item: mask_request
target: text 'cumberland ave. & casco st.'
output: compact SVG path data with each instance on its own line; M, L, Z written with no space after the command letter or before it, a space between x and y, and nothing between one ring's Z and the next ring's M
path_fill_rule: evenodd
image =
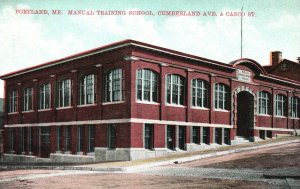
M16 14L31 15L65 15L92 16L96 15L101 16L123 16L127 15L136 16L247 16L254 17L256 13L252 12L245 12L237 11L227 12L205 11L174 11L164 10L155 12L146 10L147 11L139 10L64 10L66 11L60 10L44 10L24 9L16 9Z

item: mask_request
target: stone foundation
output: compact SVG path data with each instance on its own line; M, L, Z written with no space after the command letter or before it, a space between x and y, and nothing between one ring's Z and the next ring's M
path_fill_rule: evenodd
M63 153L59 152L50 154L50 158L39 158L35 156L21 155L9 154L5 154L2 159L3 162L11 162L18 163L22 162L29 163L43 162L48 163L91 163L96 162L119 161L127 161L162 157L171 154L178 153L182 153L190 151L195 151L211 149L217 148L223 146L227 146L226 144L222 145L216 144L211 144L209 145L205 144L201 144L188 143L185 148L186 150L177 149L173 151L166 148L156 148L152 150L141 148L120 148L112 149L96 147L94 152L86 154L88 155L75 154L77 155Z

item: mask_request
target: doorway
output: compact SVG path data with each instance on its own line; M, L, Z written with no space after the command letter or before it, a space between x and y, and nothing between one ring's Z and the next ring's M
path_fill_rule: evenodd
M237 131L236 135L238 136L242 136L246 138L249 138L250 136L250 129L254 128L253 127L254 121L254 98L252 94L246 91L243 91L237 94Z

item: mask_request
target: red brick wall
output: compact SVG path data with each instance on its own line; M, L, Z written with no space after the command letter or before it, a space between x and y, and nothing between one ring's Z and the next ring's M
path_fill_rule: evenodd
M166 127L165 125L155 124L154 127L154 148L164 148L165 146L165 127Z
M131 126L130 131L131 129L130 137L131 143L131 147L136 148L143 148L143 130L144 124L140 123L131 123Z
M107 129L108 125L106 124L98 124L96 125L95 126L95 147L107 147L107 139L108 141L107 137L108 131Z
M116 147L119 148L130 148L131 146L131 128L131 124L129 123L122 123L120 124L115 124L117 125L116 130ZM132 137L134 137L133 135Z

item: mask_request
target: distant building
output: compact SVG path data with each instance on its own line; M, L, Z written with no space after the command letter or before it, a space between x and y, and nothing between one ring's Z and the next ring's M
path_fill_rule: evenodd
M268 66L264 66L267 72L273 75L279 76L285 78L286 78L300 82L300 63L298 58L298 61L293 61L285 59L282 58L282 52L278 51L275 51L270 53L270 65Z
M2 154L4 149L3 148L3 140L4 124L4 111L3 113L4 109L4 99L2 98L0 98L0 157L1 155Z
M265 68L252 59L239 59L228 64L132 40L125 40L47 63L4 75L0 76L0 79L5 80L5 157L23 159L34 161L34 157L44 157L56 162L87 161L102 161L131 160L162 156L177 151L186 151L197 150L216 145L228 145L237 143L242 137L254 141L266 138L271 138L279 134L290 134L300 130L299 122L300 84L299 80L282 75L276 71L276 64L273 68Z

